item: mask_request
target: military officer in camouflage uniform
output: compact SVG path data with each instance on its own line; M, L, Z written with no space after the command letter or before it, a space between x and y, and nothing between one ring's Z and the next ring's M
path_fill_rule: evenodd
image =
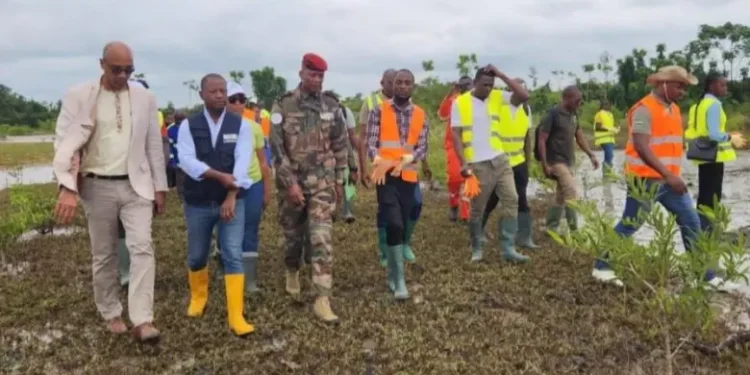
M300 73L301 83L295 90L285 93L273 105L271 118L272 128L270 140L276 173L275 179L278 191L279 219L285 241L286 291L296 298L301 294L299 272L306 234L309 238L312 252L312 282L318 293L314 307L316 316L326 322L337 322L338 318L331 309L330 300L332 284L332 219L336 211L337 202L342 198L345 172L347 165L347 132L345 122L336 98L321 92L327 64L319 55L307 54L303 58Z

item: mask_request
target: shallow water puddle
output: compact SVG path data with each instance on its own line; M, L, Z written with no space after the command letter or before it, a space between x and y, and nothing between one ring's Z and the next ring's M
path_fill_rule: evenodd
M40 184L54 182L54 173L51 165L32 165L17 169L0 169L0 190L7 189L10 185L21 184L27 185L34 184Z
M31 230L24 233L16 240L19 242L24 242L43 237L44 236L67 236L75 234L83 233L86 231L85 228L79 227L55 227L49 232L43 232L39 230Z

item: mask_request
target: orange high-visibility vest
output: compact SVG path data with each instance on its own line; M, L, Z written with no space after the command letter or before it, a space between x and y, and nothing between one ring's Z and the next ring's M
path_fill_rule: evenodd
M254 111L246 108L243 112L243 117L251 121L257 122L260 126L266 139L270 136L270 118L261 116Z
M413 104L413 107L407 136L406 145L402 141L400 135L396 112L389 101L384 101L380 106L381 113L380 124L380 139L379 156L387 160L400 161L402 156L406 153L413 153L423 127L425 119L425 111L418 106ZM405 181L415 183L418 181L418 171L416 163L411 163L403 167L401 174L401 178Z
M654 154L670 173L680 175L683 153L683 132L681 114L678 106L674 103L670 104L670 111L666 110L663 104L652 93L643 98L630 109L627 116L629 132L629 136L625 151L626 159L625 172L643 178L663 178L658 172L648 166L641 158L636 151L632 139L632 119L634 110L640 105L645 106L649 111L652 123L649 147Z
M268 138L270 135L270 118L266 117L261 117L260 122L261 127L263 131L265 138Z

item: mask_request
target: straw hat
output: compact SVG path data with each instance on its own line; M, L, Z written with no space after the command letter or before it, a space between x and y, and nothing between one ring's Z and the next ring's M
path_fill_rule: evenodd
M682 66L671 65L673 66L666 66L661 68L655 73L648 76L647 83L652 85L661 82L682 82L691 85L695 85L698 83L698 79L693 75L689 73Z

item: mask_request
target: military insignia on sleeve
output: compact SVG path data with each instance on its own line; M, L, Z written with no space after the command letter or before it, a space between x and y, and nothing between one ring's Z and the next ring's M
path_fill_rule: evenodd
M270 119L272 123L272 124L276 125L281 124L282 120L283 122L283 117L281 114L281 113L276 112L271 115Z

